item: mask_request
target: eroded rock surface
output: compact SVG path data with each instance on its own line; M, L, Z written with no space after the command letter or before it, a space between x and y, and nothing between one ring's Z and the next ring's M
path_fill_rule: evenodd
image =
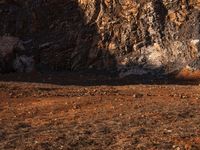
M24 48L28 50L34 58L37 69L68 70L85 70L93 68L96 69L107 69L112 70L117 69L121 76L132 74L143 74L150 73L167 74L175 72L189 66L191 69L199 69L199 47L200 29L199 25L200 17L200 0L136 0L53 0L49 1L43 0L28 0L24 1L20 0L0 0L0 36L8 35L18 38L22 41Z

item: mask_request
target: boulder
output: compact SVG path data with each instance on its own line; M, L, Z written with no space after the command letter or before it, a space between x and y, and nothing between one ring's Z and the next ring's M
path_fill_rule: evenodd
M33 68L33 63L34 65L33 59L24 55L22 55L26 53L25 49L22 43L19 39L20 38L9 36L4 36L0 37L0 72L2 73L6 73L15 71L22 72L30 72ZM20 56L21 54L22 56Z

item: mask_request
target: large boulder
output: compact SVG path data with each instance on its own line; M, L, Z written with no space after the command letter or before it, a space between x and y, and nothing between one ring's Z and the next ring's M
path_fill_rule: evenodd
M22 72L31 72L31 71L34 67L34 63L32 58L28 56L25 55L25 49L22 43L19 39L20 38L9 36L4 36L0 37L0 73L6 73L15 71Z

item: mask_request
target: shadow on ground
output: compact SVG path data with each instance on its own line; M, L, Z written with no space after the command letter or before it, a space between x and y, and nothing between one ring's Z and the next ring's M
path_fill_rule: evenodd
M131 76L123 78L120 78L116 76L109 73L105 73L105 72L101 73L95 72L97 73L75 72L77 73L67 72L62 73L58 72L60 73L52 73L44 74L40 73L32 74L12 74L0 75L0 81L7 82L16 82L37 83L45 83L59 85L67 85L88 86L95 86L108 85L113 86L134 85L140 84L149 85L199 85L200 82L195 80L186 80L176 79L172 77L168 76L156 77L150 75L142 76Z

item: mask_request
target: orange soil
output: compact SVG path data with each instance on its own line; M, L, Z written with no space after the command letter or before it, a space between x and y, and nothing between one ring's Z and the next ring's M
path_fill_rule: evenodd
M175 149L196 150L200 149L200 86L194 85L160 84L161 85L140 84L120 85L116 86L112 85L95 85L91 86L73 85L61 85L36 83L16 82L0 82L0 149L19 150L54 150L61 149L65 150L70 149L113 149L118 150L137 149L164 150Z

